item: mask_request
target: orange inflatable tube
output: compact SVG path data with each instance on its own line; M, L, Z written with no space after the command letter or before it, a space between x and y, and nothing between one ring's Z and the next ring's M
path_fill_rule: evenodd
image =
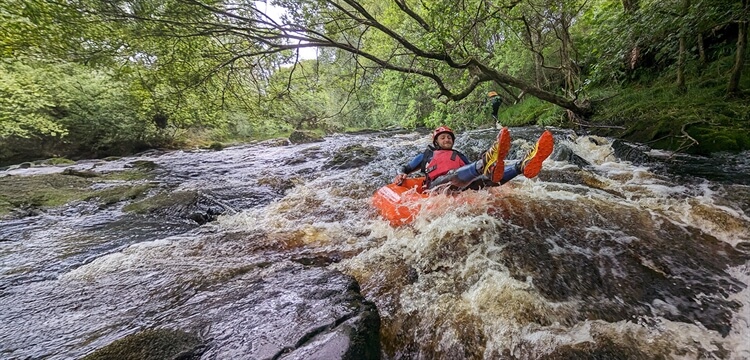
M429 197L423 193L424 177L419 178L408 178L400 185L395 183L389 184L377 190L372 198L373 206L378 210L379 214L389 221L392 226L397 226L410 223L415 218L421 207L419 200Z

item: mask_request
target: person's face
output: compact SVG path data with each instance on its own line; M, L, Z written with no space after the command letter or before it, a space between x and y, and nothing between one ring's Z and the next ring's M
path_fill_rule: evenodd
M452 136L448 133L443 133L437 136L437 143L440 148L443 149L452 149L453 144L453 140Z

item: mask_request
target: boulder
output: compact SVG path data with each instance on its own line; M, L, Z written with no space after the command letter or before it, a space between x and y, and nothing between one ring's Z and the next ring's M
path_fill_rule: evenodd
M85 178L91 178L98 177L101 175L100 174L92 171L84 170L76 170L71 168L67 168L61 173L64 175L75 176Z
M205 337L210 340L202 357L208 359L274 359L367 360L380 358L380 318L377 309L373 303L364 299L355 279L336 270L326 268L305 266L294 262L281 262L247 273L191 299L172 315L174 323L179 328L196 330L205 328Z
M292 144L299 144L316 142L320 142L324 141L323 137L314 133L315 132L300 130L294 130L289 137L289 142Z
M175 191L173 192L163 192L146 199L125 206L124 210L140 214L157 214L164 217L188 219L193 221L200 225L213 221L217 216L222 214L227 210L226 205L209 194L205 194L195 191Z
M333 158L323 167L327 169L349 169L363 166L371 162L378 153L378 149L374 147L366 146L355 144L340 149L335 153Z
M132 360L162 360L166 359L177 360L199 359L204 348L201 340L198 336L178 330L164 329L150 329L127 336L93 352L82 359L85 360L98 360L109 359Z

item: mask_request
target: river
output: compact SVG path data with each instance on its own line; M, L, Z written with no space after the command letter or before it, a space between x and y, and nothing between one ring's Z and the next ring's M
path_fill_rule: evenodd
M352 275L360 285L362 295L376 305L381 319L380 342L384 359L558 359L569 358L702 359L749 359L750 350L750 152L703 157L674 154L592 136L578 136L567 130L553 129L557 147L536 180L519 177L502 187L466 192L459 201L451 195L433 195L412 225L393 228L369 205L373 192L396 176L396 170L430 142L427 133L400 131L328 136L323 142L278 146L269 142L231 147L217 151L153 151L113 161L80 161L71 168L103 172L122 170L138 159L155 162L157 190L172 193L196 191L222 215L202 225L185 218L157 213L138 216L122 210L127 202L104 206L91 201L80 201L29 216L0 220L0 357L11 359L75 359L139 329L168 327L200 332L215 344L202 358L245 358L240 332L255 329L238 319L253 318L237 302L248 286L243 277L293 260L302 267ZM475 159L493 140L497 130L476 130L458 134L455 147ZM522 156L542 130L537 128L511 128L513 140L509 163ZM65 167L34 167L0 172L0 176L22 176L61 171ZM373 152L341 162L336 155L359 144ZM278 291L298 284L277 282Z

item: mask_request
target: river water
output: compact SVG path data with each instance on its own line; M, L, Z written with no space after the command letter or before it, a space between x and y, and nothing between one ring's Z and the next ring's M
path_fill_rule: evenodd
M125 203L102 207L94 201L72 203L40 214L0 221L0 357L9 359L44 358L57 359L78 358L138 329L165 326L190 328L196 312L215 319L211 338L226 345L243 341L230 339L244 314L238 307L231 318L215 310L234 307L233 298L244 286L239 276L293 258L308 266L340 271L358 280L363 296L376 304L381 317L381 347L385 359L565 359L581 358L750 359L750 153L717 155L709 158L673 154L596 137L577 136L565 130L553 129L557 147L537 179L518 177L503 187L430 197L412 225L394 228L378 217L369 200L373 192L396 176L396 170L430 142L425 132L393 132L332 136L319 143L279 146L263 143L210 151L151 152L114 161L82 161L72 167L103 172L123 169L137 159L155 162L157 189L170 192L197 191L224 214L204 225L164 214L136 215L121 210ZM478 130L459 134L456 147L474 159L489 145L497 130ZM514 139L509 161L519 159L543 130L534 128L512 128ZM377 151L365 164L332 162L341 151L358 143ZM62 171L59 166L1 171L0 176L21 176ZM207 352L203 358L242 358L242 351L222 354Z

